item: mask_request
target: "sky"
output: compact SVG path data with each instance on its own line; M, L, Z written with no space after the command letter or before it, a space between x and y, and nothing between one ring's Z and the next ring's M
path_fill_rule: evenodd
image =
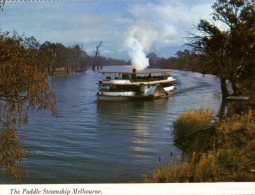
M33 35L41 44L45 41L58 42L62 43L67 46L72 46L79 43L90 55L94 52L97 44L102 40L103 44L101 52L103 56L125 59L129 59L126 43L131 31L135 28L140 32L141 38L145 45L145 53L153 52L162 57L174 56L177 51L185 48L184 45L189 32L195 32L198 23L200 19L210 19L212 11L211 7L215 0L117 0L51 0L44 0L28 2L28 1L21 0L19 1L7 1L3 11L0 11L0 29L3 31L15 31L28 37Z

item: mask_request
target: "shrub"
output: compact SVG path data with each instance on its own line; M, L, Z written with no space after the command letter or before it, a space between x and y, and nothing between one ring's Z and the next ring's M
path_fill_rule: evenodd
M197 131L207 127L210 123L212 119L213 113L211 109L206 109L200 108L202 109L192 109L188 111L183 113L178 117L174 123L175 138L178 139L191 134Z
M216 163L215 156L213 152L203 153L197 154L199 153L193 152L190 157L187 161L181 164L176 163L174 164L167 164L157 168L153 171L152 179L147 181L160 183L167 182L201 182L206 181L210 182L214 181L216 173Z
M216 130L217 140L216 144L220 147L227 147L227 146L231 148L235 147L239 148L247 144L247 141L250 141L255 139L255 126L253 113L250 109L249 111L245 113L240 116L236 116L222 120L220 124Z
M206 144L210 145L214 144L214 148L203 152L196 150L189 153L189 159L182 163L168 164L159 167L154 170L152 175L149 179L147 178L146 182L221 182L244 181L255 181L255 175L254 171L255 163L255 128L254 115L251 110L238 117L233 117L222 120L216 130L216 135Z

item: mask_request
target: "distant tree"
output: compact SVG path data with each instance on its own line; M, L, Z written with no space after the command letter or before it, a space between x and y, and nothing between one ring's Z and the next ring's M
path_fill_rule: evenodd
M205 59L204 62L208 61L206 65L215 70L220 80L223 98L227 97L229 94L227 87L226 81L230 81L234 94L240 94L242 91L239 85L254 65L255 41L254 34L255 36L255 26L254 22L255 14L254 0L217 0L212 7L213 9L213 21L222 23L224 25L224 29L221 28L214 23L206 20L201 20L197 27L200 32L200 35L192 35L189 45Z
M87 55L85 51L83 50L82 49L80 45L76 44L75 46L71 48L71 51L72 55L70 57L71 63L73 64L74 68L77 72L82 72L86 70L87 68L86 59Z
M39 50L40 50L42 58L44 59L44 63L47 68L47 71L49 75L53 75L54 73L55 66L57 57L53 47L52 48L52 43L51 43L47 41L45 42L41 45Z
M44 53L47 58L48 64L48 71L50 75L54 74L54 73L57 68L60 69L64 69L66 73L72 72L73 71L82 72L87 70L88 62L90 57L87 54L84 49L83 50L79 44L75 45L72 47L67 47L60 43L54 43L46 42L41 45L40 50Z
M19 162L26 153L26 149L21 146L16 128L27 121L28 109L49 109L55 114L55 108L56 98L53 92L49 88L47 81L47 68L45 65L40 53L37 49L37 42L34 38L28 39L24 39L17 35L11 35L7 33L0 32L0 168L16 178L19 178L22 174L22 172L19 168Z
M161 60L160 56L159 58L155 53L149 53L147 56L148 59L149 57L149 63L150 67L156 67L154 68L159 67Z
M102 66L113 65L130 65L130 63L124 60L114 58L108 57L109 58L102 56L97 57L99 58L100 66L102 69Z
M79 65L80 71L83 72L87 70L88 68L89 61L89 57L84 48L83 49L83 44L80 44L80 58L79 62L80 60Z
M189 50L185 49L184 51L177 51L175 55L176 55L179 60L181 64L179 65L183 66L187 68L188 67L190 62L191 62L191 52Z
M186 50L180 50L176 52L175 56L172 56L168 58L161 58L159 61L159 67L163 68L178 69L183 70L194 71L204 73L213 73L208 71L207 71L204 65L204 62L201 62L200 55L196 53L193 51L185 49Z
M31 49L38 50L40 48L40 44L33 35L32 37L25 37L23 40L23 46L27 49Z
M97 44L96 49L93 61L92 68L94 70L95 70L97 65L99 68L99 63L98 65L100 53L101 52L100 49L102 46L103 42L101 40L98 45Z

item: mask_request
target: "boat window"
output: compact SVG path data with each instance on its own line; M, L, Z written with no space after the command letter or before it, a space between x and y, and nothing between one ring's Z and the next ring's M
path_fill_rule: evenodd
M117 92L126 91L139 91L140 87L139 89L139 86L133 85L108 85L102 84L100 85L99 86L99 90L102 91L114 91L112 92L117 91L115 92L119 91Z
M122 77L124 79L129 79L128 75L129 76L130 75L126 74L123 74Z

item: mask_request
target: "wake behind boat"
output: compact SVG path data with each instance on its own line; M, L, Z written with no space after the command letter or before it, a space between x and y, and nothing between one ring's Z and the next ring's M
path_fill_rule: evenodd
M167 97L174 89L174 83L175 79L171 75L171 70L151 70L137 71L134 68L132 72L127 72L105 71L100 71L103 75L103 79L99 81L99 91L97 94L98 100L107 101L118 101L138 99L152 99L162 97Z

